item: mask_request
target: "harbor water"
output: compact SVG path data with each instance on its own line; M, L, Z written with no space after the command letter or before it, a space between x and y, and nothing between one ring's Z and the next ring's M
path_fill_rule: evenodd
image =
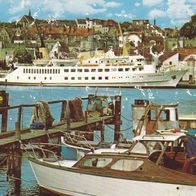
M83 87L79 88L75 87L20 87L14 86L10 87L6 86L1 86L0 90L5 90L9 95L9 105L29 104L41 100L48 101L64 99L69 99L77 97L85 97L89 94L108 95L106 96L115 95L122 95L122 115L121 113L122 121L121 130L124 137L128 138L132 138L131 106L134 102L135 99L147 99L154 102L158 104L172 104L178 103L179 105L178 110L179 114L196 114L196 89L152 89L130 88L101 88ZM35 179L27 159L27 156L24 152L23 156L22 169L21 185L20 196L29 196L40 195L38 187ZM6 171L1 169L0 172L0 196L15 196L13 182L14 179L7 179ZM14 129L17 116L17 110L12 110L14 111L9 112L8 127L9 131ZM22 127L29 127L30 123L29 113L32 111L26 109L22 118ZM106 140L111 141L113 138L113 130L109 127L105 126L105 136ZM51 112L57 123L59 118L59 114L60 104L59 107L51 107ZM85 110L85 104L84 107Z

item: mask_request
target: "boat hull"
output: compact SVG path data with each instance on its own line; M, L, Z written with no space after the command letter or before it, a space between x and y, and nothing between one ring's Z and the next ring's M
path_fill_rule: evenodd
M194 186L175 184L156 182L153 181L153 178L146 180L137 180L128 178L121 178L113 176L104 176L97 173L91 174L87 172L80 173L77 169L64 167L59 165L59 166L54 167L49 164L46 165L37 160L30 159L30 163L37 180L39 186L53 193L61 195L67 195L80 196L89 195L106 196L111 195L115 196L126 195L140 195L163 196L167 195L170 196L177 195L184 196L188 195L191 196L195 195L196 190L196 186Z

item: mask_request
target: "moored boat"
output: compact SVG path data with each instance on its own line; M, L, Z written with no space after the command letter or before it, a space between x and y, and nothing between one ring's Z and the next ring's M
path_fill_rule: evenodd
M144 144L151 140L150 137L134 144L139 145L143 145L144 152L132 150L136 147L133 147L126 152L103 152L86 154L83 158L78 161L62 160L55 160L53 163L46 159L29 158L30 163L40 187L53 193L56 193L60 195L102 195L100 196L109 195L127 195L131 192L131 195L145 195L149 194L154 195L194 195L196 190L196 176L189 174L176 171L179 167L168 168L167 164L162 161L169 161L163 157L168 153L169 144L177 144L185 135L171 135L166 137L160 136L157 142L163 142L163 147L161 150L159 145L154 145L154 152L148 150L149 146ZM153 143L157 140L153 137ZM159 153L154 156L158 149Z
M39 63L28 66L24 66L22 65L18 66L13 69L3 77L0 78L0 84L15 85L37 85L56 86L54 85L63 86L93 86L130 87L140 86L145 87L175 87L186 72L186 70L175 70L165 71L157 70L155 64L146 64L144 57L140 55L124 56L116 56L107 54L103 57L86 59L79 63L76 63L76 61L67 59L63 60L55 59L49 63L44 65Z

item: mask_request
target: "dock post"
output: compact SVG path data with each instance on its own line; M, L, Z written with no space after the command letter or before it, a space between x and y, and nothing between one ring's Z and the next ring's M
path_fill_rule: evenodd
M101 136L101 142L105 141L104 140L104 119L102 118L100 129L101 134L100 132Z
M19 140L21 140L21 134L20 129L21 131L20 123L18 122L15 123L16 133L16 138Z
M120 133L121 117L121 96L116 96L115 99L115 110L114 123L115 127L114 128L114 141L118 141L120 137Z
M7 165L7 171L8 179L9 177L12 181L10 182L13 182L13 195L20 195L21 183L21 171L22 157L22 153L20 147L20 143L18 142L12 145L10 149L10 154L8 158Z
M85 111L85 123L88 123L88 111Z
M8 113L8 109L6 108L1 109L1 107L8 107L9 105L8 106L9 98L9 94L4 91L0 91L0 114L2 115L1 130L2 132L6 132L7 130Z

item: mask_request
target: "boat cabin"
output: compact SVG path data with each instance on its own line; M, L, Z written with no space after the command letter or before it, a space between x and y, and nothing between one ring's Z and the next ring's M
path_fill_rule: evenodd
M178 115L178 104L168 104L158 105L151 102L147 100L135 100L134 104L132 105L132 109L133 129L135 134L138 135L152 134L153 133L157 130L163 130L179 128Z

